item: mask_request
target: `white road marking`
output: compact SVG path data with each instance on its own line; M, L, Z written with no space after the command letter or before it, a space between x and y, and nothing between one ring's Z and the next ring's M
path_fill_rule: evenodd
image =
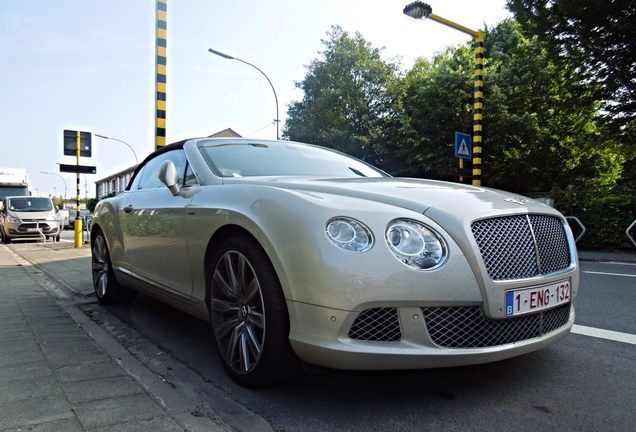
M578 325L574 324L572 328L572 332L577 334L609 340L610 340L636 345L636 335L608 330Z
M614 273L604 272L586 271L582 271L582 273L590 274L607 275L615 276L632 277L636 277L636 275L628 274Z
M636 266L636 263L620 262L606 261L608 262L598 262L598 264L606 264L617 265L632 266Z

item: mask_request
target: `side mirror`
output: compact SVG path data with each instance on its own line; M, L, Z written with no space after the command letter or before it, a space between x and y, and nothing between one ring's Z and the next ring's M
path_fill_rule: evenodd
M179 178L177 174L176 168L173 162L169 160L165 160L160 166L158 174L158 178L162 183L166 185L175 197L180 191Z
M4 201L0 201L0 212L3 211L4 211Z

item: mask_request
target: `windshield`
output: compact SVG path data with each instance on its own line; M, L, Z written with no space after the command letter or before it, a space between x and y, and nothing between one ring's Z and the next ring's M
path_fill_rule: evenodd
M203 141L200 145L201 150L213 170L224 177L265 176L315 176L341 178L354 177L385 177L386 174L359 160L340 153L316 146L293 143L274 142L270 143L227 143L221 144Z
M51 199L47 198L39 197L19 197L17 198L8 198L8 204L9 210L17 212L36 212L51 211L53 207Z

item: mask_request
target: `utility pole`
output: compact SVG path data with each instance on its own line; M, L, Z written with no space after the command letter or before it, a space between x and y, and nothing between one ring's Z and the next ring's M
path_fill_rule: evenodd
M167 73L167 0L156 0L156 21L155 50L156 54L155 59L155 147L158 149L166 145L166 95Z

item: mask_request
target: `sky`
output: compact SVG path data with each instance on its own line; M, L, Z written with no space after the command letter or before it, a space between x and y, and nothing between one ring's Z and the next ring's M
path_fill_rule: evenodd
M154 150L154 52L155 0L0 0L0 129L4 135L0 142L0 167L27 168L31 192L41 196L64 195L65 181L67 198L75 197L75 174L59 173L59 164L75 164L75 158L63 155L62 133L64 129L81 130L117 138L131 144L140 161ZM307 65L324 49L322 41L333 24L351 33L359 32L376 47L383 47L383 59L400 59L403 70L409 70L419 56L429 58L448 46L467 43L469 36L429 20L416 20L403 15L402 10L410 0L259 0L168 0L167 125L167 142L208 135L230 127L245 137L276 139L276 106L272 90L264 77L247 65L210 54L207 48L213 48L254 64L264 71L272 82L278 96L282 131L288 105L302 99L303 93L294 84L304 79ZM429 0L434 13L473 29L491 26L510 16L503 0ZM81 195L95 196L95 181L133 165L135 160L133 152L122 143L93 137L92 158L82 158L79 164L97 166L97 175L81 175ZM41 171L57 173L63 177L45 174Z

